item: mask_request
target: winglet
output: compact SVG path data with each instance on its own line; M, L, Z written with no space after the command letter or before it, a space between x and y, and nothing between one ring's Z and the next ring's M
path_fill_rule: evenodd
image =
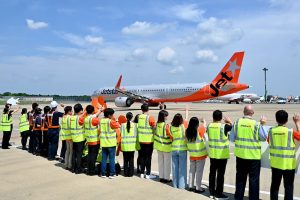
M120 75L120 76L117 83L115 87L115 89L120 89L122 79L122 75Z
M244 52L235 52L232 56L219 73L216 77L212 82L218 82L221 78L225 76L229 78L230 78L230 82L234 83L238 83L239 76L242 65L244 54Z

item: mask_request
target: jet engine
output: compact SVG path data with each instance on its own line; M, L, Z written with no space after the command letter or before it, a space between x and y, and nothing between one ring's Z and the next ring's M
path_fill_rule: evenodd
M115 100L115 105L118 107L129 107L134 103L133 99L132 99L128 97L117 97Z

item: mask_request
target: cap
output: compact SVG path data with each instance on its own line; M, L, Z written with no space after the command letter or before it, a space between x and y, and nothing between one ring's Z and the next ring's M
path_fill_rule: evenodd
M50 103L50 107L53 108L57 107L58 105L59 104L55 101L53 101Z

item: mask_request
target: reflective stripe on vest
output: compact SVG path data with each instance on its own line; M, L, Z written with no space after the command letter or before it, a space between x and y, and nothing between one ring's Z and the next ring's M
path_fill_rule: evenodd
M9 119L8 114L3 114L2 117L1 123L2 131L11 131L12 117L11 115Z
M136 150L137 134L137 129L136 124L135 124L132 122L130 122L130 130L128 133L127 128L127 123L122 124L121 129L121 147L122 151L134 151Z
M71 116L69 115L64 115L61 121L61 125L60 134L61 140L71 140L72 138L72 136L70 126L70 120Z
M209 156L210 158L219 159L228 159L230 156L229 147L229 143L228 136L225 135L225 125L220 123L210 123L208 126L207 130L209 147Z
M101 147L113 147L117 145L116 131L112 129L111 130L110 124L111 120L107 118L104 118L100 120L100 143Z
M185 130L184 125L181 125L178 127L171 126L170 129L171 134L173 139L172 142L172 151L183 151L187 150L187 146L185 136Z
M195 141L192 142L187 140L187 148L189 152L191 157L200 157L205 156L207 155L207 151L206 148L205 143L202 138L201 139L199 135L197 131L197 135Z
M150 143L154 141L153 129L152 128L149 123L149 116L144 114L140 114L142 115L139 115L138 124L138 134L139 142L143 142Z
M283 170L292 170L296 168L296 160L295 149L295 145L293 137L293 130L287 128L283 126L278 126L270 129L269 132L270 155L270 161L271 167Z
M27 114L23 114L20 116L19 129L20 133L25 132L23 131L28 131L29 129L29 123L27 119Z
M236 156L243 159L249 159L260 160L261 158L261 143L259 139L259 131L260 123L258 123L254 120L246 118L241 118L236 122L235 127L235 147L234 152L235 156Z
M85 118L84 123L84 127L85 137L88 143L89 142L98 142L100 140L98 134L98 126L94 126L92 125L92 121L93 117L91 116L89 116Z
M172 143L170 138L167 134L166 129L166 123L162 122L161 123L157 123L154 136L154 148L159 151L164 152L171 152L172 150Z
M81 142L85 140L84 135L83 126L81 125L79 125L79 116L77 115L73 116L71 116L70 119L70 130L72 137L73 142Z

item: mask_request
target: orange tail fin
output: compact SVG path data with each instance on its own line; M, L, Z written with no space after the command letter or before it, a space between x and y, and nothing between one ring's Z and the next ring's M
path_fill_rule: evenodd
M222 78L226 78L226 80L233 83L237 83L239 79L239 76L242 65L244 54L244 52L235 52L233 55L225 65L223 68L212 82L214 83L219 81Z

